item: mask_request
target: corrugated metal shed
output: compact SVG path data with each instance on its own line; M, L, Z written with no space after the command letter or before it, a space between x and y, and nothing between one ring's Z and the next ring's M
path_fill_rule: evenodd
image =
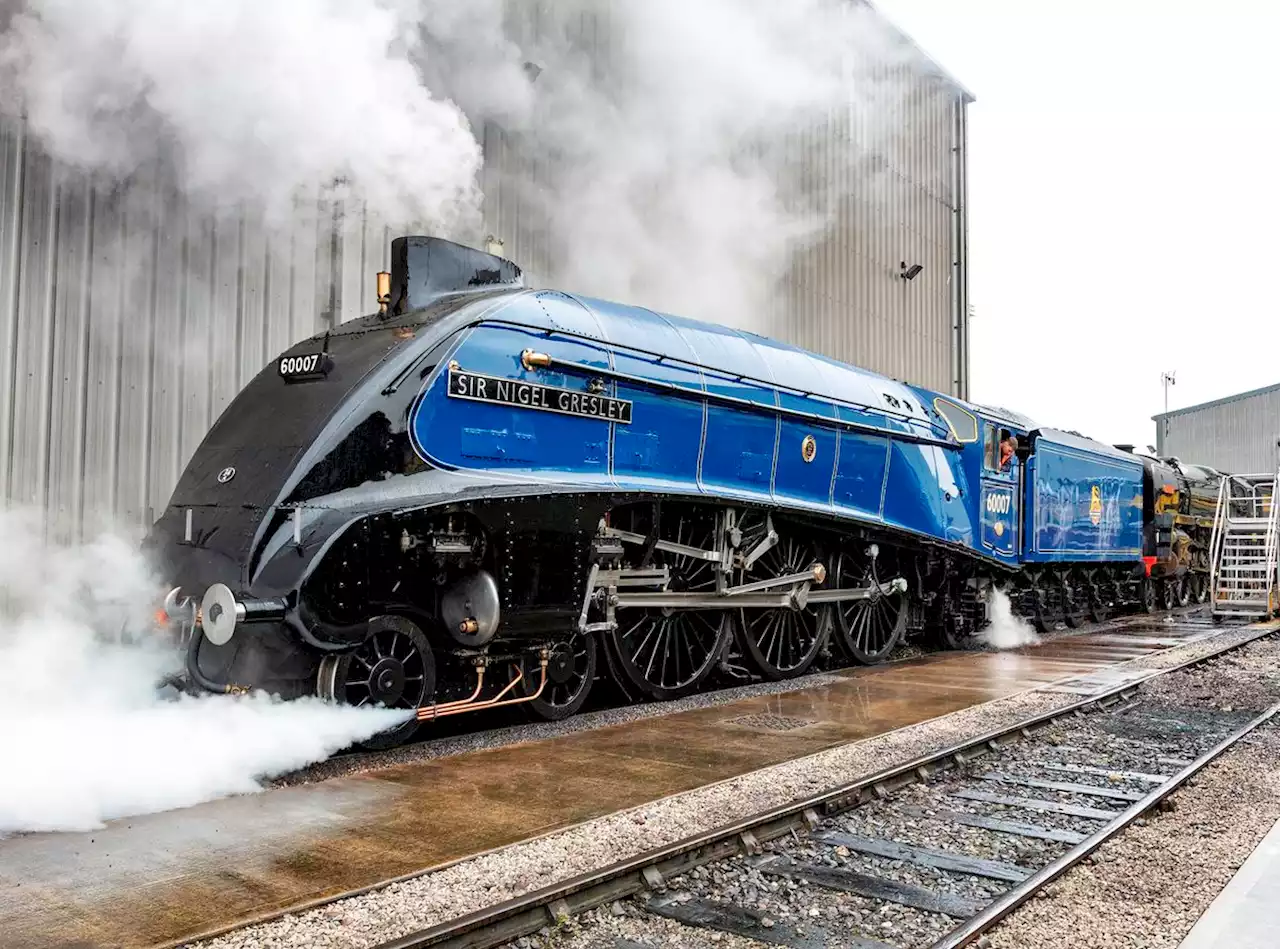
M0 497L49 508L63 534L81 534L103 519L144 526L163 508L178 476L212 422L249 378L291 342L373 309L373 275L387 264L391 233L359 208L317 200L304 205L287 235L269 229L250 212L209 215L188 205L159 168L135 176L126 186L93 179L50 160L19 120L0 119ZM854 107L787 141L788 171L803 192L841 194L824 239L795 258L769 335L907 381L968 396L966 111L969 94L922 56L918 70L894 64L908 90L895 105L895 134L888 146L867 157L877 168L876 195L861 194L847 150L858 146L860 117ZM533 282L554 280L557 264L534 209L503 186L514 174L537 175L499 128L484 127L486 228L505 242L505 255L521 264ZM903 263L924 265L916 280L901 279Z
M1280 437L1280 383L1217 400L1156 415L1157 451L1161 456L1174 456L1191 463L1202 464L1233 473L1269 473L1277 470L1277 441Z

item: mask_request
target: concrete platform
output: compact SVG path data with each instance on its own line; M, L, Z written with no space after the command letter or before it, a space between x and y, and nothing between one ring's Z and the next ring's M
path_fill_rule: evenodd
M568 734L559 737L420 762L113 823L103 831L81 834L35 834L0 841L0 945L3 949L145 947L173 943L416 872L674 794L1013 694L1077 677L1213 633L1193 623L1162 628L1158 645L1147 630L1125 644L1116 628L1004 653L944 653L878 667L844 670L833 684Z
M1280 903L1280 821L1268 833L1226 886L1206 910L1180 945L1178 949L1274 949L1280 945L1280 914L1276 911Z

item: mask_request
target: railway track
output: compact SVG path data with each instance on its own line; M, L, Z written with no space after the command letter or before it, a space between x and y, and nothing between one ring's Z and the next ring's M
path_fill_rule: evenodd
M756 815L381 944L378 949L527 947L530 935L542 933L545 945L557 945L558 933L590 932L605 905L613 912L666 920L693 933L750 937L756 943L799 947L848 945L860 949L928 945L941 949L971 945L1007 914L1168 798L1203 768L1280 711L1280 704L1259 713L1197 714L1145 707L1139 688L1156 676L1178 675L1277 631L1263 627L1254 635L1075 702L784 807ZM948 846L927 845L902 830L903 817L948 825ZM801 919L776 900L777 909L760 910L761 894L808 892L813 915ZM867 925L855 925L835 912L835 894ZM580 945L628 947L638 944L604 939Z

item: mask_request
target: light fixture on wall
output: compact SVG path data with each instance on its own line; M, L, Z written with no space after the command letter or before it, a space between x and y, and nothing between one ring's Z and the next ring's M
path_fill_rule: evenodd
M905 261L900 261L900 275L902 279L909 281L914 279L923 271L923 266L919 264L912 264L909 268Z

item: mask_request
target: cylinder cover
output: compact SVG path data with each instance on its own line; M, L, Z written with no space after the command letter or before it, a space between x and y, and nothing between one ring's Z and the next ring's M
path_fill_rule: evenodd
M497 584L491 574L483 570L477 570L462 577L448 588L441 598L441 617L448 631L455 640L464 646L477 647L485 644L492 639L498 628L500 617L500 602Z

